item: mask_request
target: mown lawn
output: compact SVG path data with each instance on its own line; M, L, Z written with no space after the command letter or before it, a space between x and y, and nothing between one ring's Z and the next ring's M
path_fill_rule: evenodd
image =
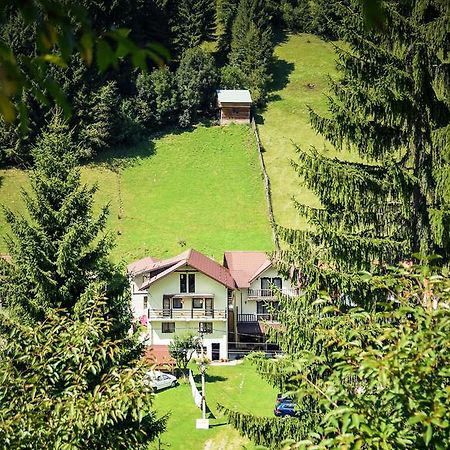
M227 407L261 416L273 416L273 411L276 395L276 390L266 383L256 372L253 366L247 362L233 366L209 366L206 387L207 403L211 411L210 430L196 430L195 425L195 420L201 417L201 411L194 405L189 384L183 384L173 389L169 389L156 394L154 406L159 414L170 413L167 431L161 436L160 443L155 443L149 448L156 450L160 444L161 449L230 450L241 450L244 444L247 450L255 448L247 439L242 437L226 423L226 419L217 411L217 403L221 403ZM195 368L193 373L199 373Z
M265 160L269 177L271 182L275 220L282 225L292 227L302 227L306 224L298 217L291 200L293 195L302 203L317 206L317 201L311 192L304 188L290 164L290 160L296 159L294 143L304 149L314 146L319 150L323 150L325 142L323 138L313 131L309 123L308 105L319 113L326 113L327 107L328 76L336 76L335 55L332 44L324 41L312 34L286 35L275 48L275 63L273 67L274 84L267 108L258 119L261 139L265 152Z
M96 198L97 205L109 203L111 212L107 228L116 236L117 245L113 251L114 259L128 262L147 255L162 257L173 255L191 246L221 261L224 250L272 250L271 235L256 148L251 130L245 126L213 127L201 125L189 131L170 132L128 149L118 149L102 156L97 161L82 168L83 180L90 184L97 183L99 188ZM27 188L27 177L24 171L11 169L0 171L0 202L17 211L21 211L23 206L20 196L20 188ZM0 220L0 237L7 231L3 216ZM0 245L0 252L5 251L3 239Z

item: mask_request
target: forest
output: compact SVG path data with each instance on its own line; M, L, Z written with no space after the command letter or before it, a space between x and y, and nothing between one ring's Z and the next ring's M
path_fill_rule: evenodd
M26 126L10 125L2 121L0 125L0 164L27 166L31 162L30 149L52 114L52 102L46 101L45 97L56 96L64 106L71 106L70 124L83 157L88 159L94 155L118 145L131 145L142 136L169 126L188 127L197 122L201 116L209 116L214 112L213 95L217 88L250 88L255 103L260 106L264 104L271 77L269 68L273 51L273 33L280 29L315 32L325 37L336 38L335 27L324 6L331 3L318 0L310 7L308 2L290 0L279 3L270 1L175 0L119 1L111 2L81 2L91 20L91 26L96 35L102 36L112 29L128 30L130 39L137 47L153 43L163 49L161 57L153 61L149 59L143 63L145 71L124 58L100 72L95 65L87 66L79 54L74 54L63 64L49 64L39 80L46 89L38 95L30 89L15 100L26 119ZM0 39L15 56L19 66L26 66L28 60L39 54L39 30L37 24L42 11L36 11L38 18L29 24L13 6L5 7L5 21L0 32ZM109 43L105 40L104 48L112 52ZM301 22L300 17L307 18L307 22Z
M280 244L271 255L272 264L300 290L297 297L278 295L278 308L267 306L278 318L277 326L268 327L269 340L281 349L281 357L268 359L264 353L253 353L246 359L273 388L295 399L296 418L262 417L220 404L219 409L229 423L259 448L397 450L450 448L450 5L447 0L324 1L216 0L80 2L62 1L5 2L0 33L0 164L30 168L30 190L22 193L26 214L1 209L11 230L5 237L9 254L0 259L0 448L35 449L145 449L166 431L169 418L155 410L153 393L141 387L145 369L139 323L132 320L128 279L122 267L109 259L114 240L107 230L108 207L94 208L94 197L99 187L83 184L79 164L117 145L131 145L135 140L171 125L181 132L214 114L213 95L215 88L250 88L257 112L263 115L271 87L274 48L278 32L316 34L334 43L338 76L329 79L326 113L308 108L311 129L326 140L325 149L297 147L290 175L315 196L315 205L295 197L291 200L306 226L300 229L273 223Z

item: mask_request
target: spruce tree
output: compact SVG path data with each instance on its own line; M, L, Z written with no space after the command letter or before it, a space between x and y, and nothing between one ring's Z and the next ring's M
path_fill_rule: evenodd
M269 3L265 0L240 0L232 30L231 50L229 56L230 64L242 71L245 76L247 83L247 87L251 92L253 101L258 104L264 103L267 89L271 79L269 68L271 61L273 50L272 33L270 23L270 13L271 9Z
M329 100L330 115L323 117L311 111L311 125L339 150L348 150L359 156L358 162L328 157L314 149L298 149L299 160L293 164L305 185L317 195L322 206L317 209L296 203L297 209L309 219L310 229L306 231L280 229L280 234L291 247L281 255L285 271L295 267L300 278L310 286L332 289L337 295L349 295L357 302L362 288L353 275L362 270L381 270L387 264L394 263L418 253L440 255L444 264L450 260L450 198L447 180L450 174L449 154L450 138L449 67L446 61L449 49L448 22L450 13L448 4L439 0L411 0L407 2L390 1L386 5L387 26L384 33L376 33L365 30L362 14L355 5L344 18L340 33L349 46L336 49L341 78L331 83L332 95Z
M172 24L171 28L174 46L177 53L180 58L186 50L199 46L205 40L211 39L214 32L215 24L215 5L213 1L209 0L181 0L176 2L175 7L175 13L172 19Z
M12 261L8 263L1 261L4 279L0 287L0 296L5 300L11 315L31 323L44 319L48 309L61 308L68 311L73 310L78 300L93 281L107 282L108 309L116 321L118 333L126 333L130 327L130 313L127 296L127 281L117 267L109 262L108 255L112 245L111 236L105 230L108 208L104 206L96 218L93 213L93 196L97 188L81 184L80 171L77 165L77 151L72 142L72 134L58 112L38 141L33 153L35 160L35 167L30 176L31 190L23 193L27 215L17 215L7 209L3 210L12 232L5 238Z

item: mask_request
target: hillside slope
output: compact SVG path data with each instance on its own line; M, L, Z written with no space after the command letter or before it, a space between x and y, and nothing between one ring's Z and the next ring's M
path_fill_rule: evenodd
M148 255L164 257L183 251L187 247L193 247L219 260L223 259L223 251L232 249L271 250L272 244L263 187L254 139L250 128L245 126L211 127L201 125L189 131L170 133L130 149L120 149L103 156L101 160L82 168L83 179L90 184L98 183L99 189L96 198L97 205L109 203L111 211L108 228L116 237L117 245L113 252L114 259L128 261ZM25 172L15 169L0 171L0 202L20 212L23 206L20 196L20 188L27 188L27 178ZM0 237L7 231L3 216L0 220ZM0 252L5 251L5 246L2 238Z

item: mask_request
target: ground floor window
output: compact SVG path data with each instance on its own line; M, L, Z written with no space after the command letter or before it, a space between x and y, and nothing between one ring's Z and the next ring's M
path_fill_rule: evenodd
M199 332L202 333L208 334L213 333L213 326L212 322L200 322L199 325Z
M175 331L175 322L163 322L162 325L162 333L174 333Z

